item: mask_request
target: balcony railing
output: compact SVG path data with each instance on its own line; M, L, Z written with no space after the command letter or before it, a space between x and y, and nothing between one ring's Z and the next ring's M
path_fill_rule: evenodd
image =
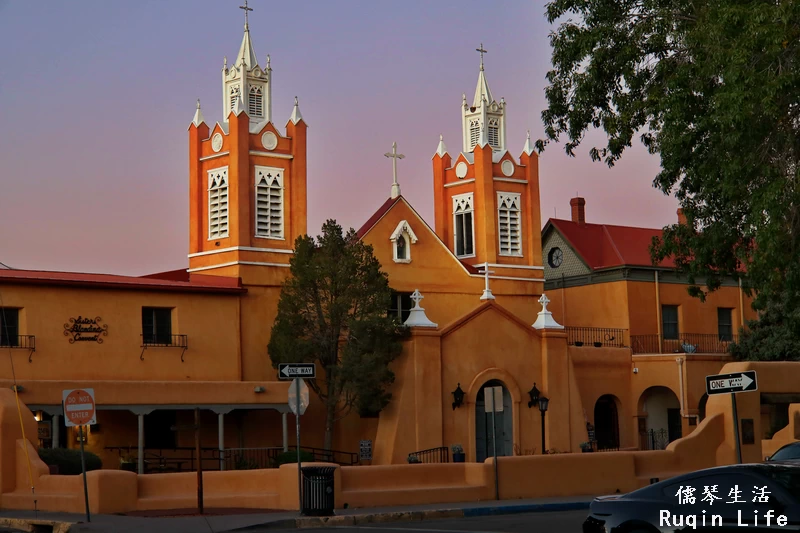
M35 350L35 336L31 335L2 335L0 338L0 348L6 348L25 349L30 351L29 356L29 362L32 362L32 354Z
M436 448L413 452L411 455L416 456L420 463L449 463L449 447L438 447Z
M569 345L581 346L585 345L588 346L625 347L625 329L582 327L566 326L565 330L567 334L567 341Z
M144 360L144 351L150 347L165 347L182 348L181 361L184 362L184 356L185 352L188 348L188 336L179 334L168 335L148 333L146 334L141 334L142 341L141 342L142 351L140 356L140 360Z
M649 335L631 335L631 346L633 354L699 353L712 354L725 354L729 352L730 345L738 341L738 336L734 335L680 333L677 338L666 338L662 335L653 334Z

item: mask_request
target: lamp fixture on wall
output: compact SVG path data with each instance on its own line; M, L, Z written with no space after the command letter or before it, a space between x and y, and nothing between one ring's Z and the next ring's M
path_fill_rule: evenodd
M454 401L452 405L454 411L458 407L460 407L463 403L464 398L465 394L461 388L459 382L455 391L453 391Z
M528 393L530 397L530 401L528 403L528 407L531 408L538 403L540 392L537 388L535 382L533 387Z

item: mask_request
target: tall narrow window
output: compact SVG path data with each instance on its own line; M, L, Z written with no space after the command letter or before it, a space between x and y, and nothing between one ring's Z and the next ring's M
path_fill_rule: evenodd
M478 143L480 138L480 124L479 120L471 120L469 124L470 142L470 150L475 147Z
M283 169L257 166L255 170L256 184L255 206L256 214L255 224L256 236L275 239L284 239L284 234Z
M19 308L0 307L0 347L15 347L19 345Z
M733 341L732 308L718 308L718 333L720 341Z
M142 328L143 344L148 345L164 345L168 346L172 344L172 331L171 322L172 308L142 307Z
M237 86L231 86L230 89L230 109L233 110L236 101L240 93L239 87Z
M209 239L223 238L228 236L228 167L208 171L208 206L209 228Z
M497 192L498 210L499 236L499 251L500 255L522 256L521 242L520 199L520 194L516 193L511 193Z
M455 251L456 257L469 257L474 256L473 200L473 193L458 195L453 197Z
M396 260L407 260L407 247L405 237L402 235L398 235L396 242Z
M262 88L259 86L251 86L249 93L249 113L251 117L263 117L263 99Z
M393 245L393 260L397 263L411 263L411 254L410 245L416 243L418 239L410 225L406 220L401 220L389 238Z
M496 119L490 119L488 127L488 141L491 146L498 149L500 148L499 131L499 121Z
M387 313L389 317L395 317L402 323L406 321L410 315L410 311L413 306L411 298L412 293L392 291L391 302L390 308Z
M674 305L662 305L662 326L663 338L666 340L677 340L679 337L678 310L678 306Z

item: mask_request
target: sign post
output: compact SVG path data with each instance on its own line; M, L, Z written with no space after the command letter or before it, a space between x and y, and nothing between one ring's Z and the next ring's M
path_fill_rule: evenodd
M495 478L495 491L496 499L499 500L499 489L498 466L496 444L497 446L496 431L496 417L495 412L503 412L503 400L502 387L497 386L484 388L484 395L485 411L489 409L492 413L492 425L493 447Z
M87 522L91 522L88 495L88 488L86 474L83 426L96 424L96 405L93 389L76 389L62 391L62 407L64 411L65 426L77 426L79 430L81 464L84 489L85 507Z
M755 371L745 371L736 373L719 375L706 376L706 389L709 396L717 394L731 393L734 433L738 463L742 464L742 458L739 431L739 422L735 394L742 392L749 392L757 390L757 377Z
M309 404L309 395L308 388L304 381L304 378L313 379L316 377L316 367L315 363L279 363L279 369L278 376L280 380L286 380L293 379L293 382L289 389L288 400L289 406L291 410L295 415L296 423L296 439L298 474L298 486L299 512L303 512L302 489L301 458L300 437L300 416L304 414Z

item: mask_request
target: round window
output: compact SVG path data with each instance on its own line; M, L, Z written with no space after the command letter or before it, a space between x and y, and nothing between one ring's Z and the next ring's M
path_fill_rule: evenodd
M555 247L550 250L548 257L548 261L549 265L553 268L558 268L562 264L563 258L563 253L561 249L557 247Z

